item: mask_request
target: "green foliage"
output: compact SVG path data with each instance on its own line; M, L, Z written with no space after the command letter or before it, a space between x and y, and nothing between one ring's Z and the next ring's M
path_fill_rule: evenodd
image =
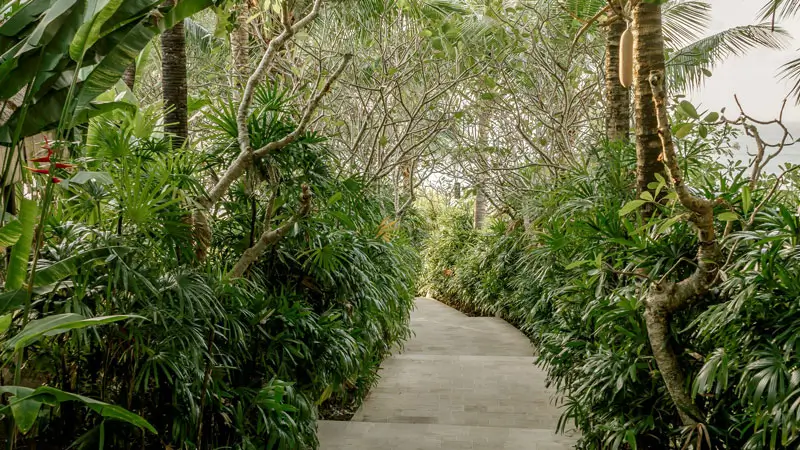
M56 206L44 222L44 243L39 252L29 322L18 309L25 297L12 290L0 296L0 324L4 330L3 348L27 352L22 381L43 383L47 387L10 390L0 417L11 418L30 441L75 448L128 448L132 441L139 448L186 448L293 449L316 448L316 417L356 406L377 379L377 367L390 350L409 336L408 320L412 305L417 262L406 227L391 220L394 203L360 180L333 176L324 137L310 133L263 161L226 195L213 219L215 236L208 260L201 264L195 259L191 217L195 198L205 194L200 180L211 171L223 169L235 156L233 106L218 103L209 108L205 151L173 152L148 107L135 112L119 110L92 120L81 140L68 144L77 172L59 184L33 185L39 189L52 189ZM246 279L230 279L226 272L261 233L294 213L302 184L311 185L314 195L312 212L250 268ZM285 92L273 86L259 91L249 125L252 143L263 143L284 137L297 126ZM21 243L13 224L1 235ZM158 436L140 433L135 427L156 431ZM59 406L42 415L42 405ZM28 258L22 264L27 274Z
M687 440L701 440L706 448L796 449L800 427L797 417L800 394L797 352L800 280L796 178L774 197L767 197L777 177L769 175L751 192L745 167L725 167L707 158L714 152L707 142L726 142L729 131L710 129L708 141L697 137L696 131L679 145L688 164L690 182L704 197L724 199L716 214L728 263L723 269L722 284L694 308L673 318L673 338L691 385L692 395L706 413L703 431L683 429L653 359L643 317L645 289L658 278L681 279L692 273L696 239L685 212L668 193L663 203L634 197L633 149L599 149L587 169L572 172L540 189L521 212L531 219L527 231L517 222L497 222L483 234L470 229L468 211L453 207L438 216L425 250L422 291L470 312L489 314L498 312L528 334L538 348L540 364L547 370L550 383L559 390L565 407L560 429L576 426L582 433L579 449L650 449L681 448ZM636 209L646 202L656 205L657 213L645 220ZM750 227L744 229L756 206L765 201Z
M24 4L0 26L0 101L6 101L25 89L26 107L17 109L9 119L0 126L0 143L8 144L20 138L62 126L71 127L114 108L125 106L120 102L95 102L96 98L113 87L142 50L158 34L183 19L211 5L213 0L186 0L163 12L158 10L160 2L149 0L33 0Z

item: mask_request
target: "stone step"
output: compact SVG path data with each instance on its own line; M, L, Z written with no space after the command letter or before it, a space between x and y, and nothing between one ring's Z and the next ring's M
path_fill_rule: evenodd
M408 423L544 429L556 430L560 412L554 404L554 391L545 388L545 373L535 365L533 357L457 355L419 355L406 353L388 359L383 363L380 383L372 389L363 405L351 420L356 421L384 423Z
M321 450L500 450L569 450L574 445L575 439L571 437L555 435L551 430L429 424L343 422L320 421L318 433L321 444Z
M462 317L458 320L438 320L426 318L415 319L412 323L414 335L403 347L403 352L417 354L460 355L495 356L533 356L534 350L529 339L516 330L510 332L508 324L502 324L493 318L466 318Z

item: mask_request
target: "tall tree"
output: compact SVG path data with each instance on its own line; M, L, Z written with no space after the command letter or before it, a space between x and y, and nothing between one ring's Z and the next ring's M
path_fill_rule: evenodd
M128 66L123 75L123 81L132 92L135 86L136 76L136 62L135 62Z
M243 0L237 5L235 29L231 35L231 46L234 69L234 83L237 92L243 89L250 74L249 33L249 25L250 7L249 0Z
M630 129L630 97L629 90L620 83L619 73L620 55L620 40L627 27L621 12L612 9L608 13L609 22L606 28L605 45L606 49L605 69L606 129L606 137L611 141L619 141L628 142Z
M665 72L665 50L662 19L661 5L653 1L641 0L632 9L632 30L634 38L633 63L633 77L637 165L637 185L639 192L647 191L649 183L657 181L656 174L665 176L665 168L661 159L662 147L658 132L658 124L649 77L652 72Z
M188 99L185 26L184 21L179 21L172 28L164 32L161 39L162 59L162 89L165 111L165 131L173 136L172 142L173 148L180 148L188 137ZM181 0L166 0L165 3L170 6L175 6Z

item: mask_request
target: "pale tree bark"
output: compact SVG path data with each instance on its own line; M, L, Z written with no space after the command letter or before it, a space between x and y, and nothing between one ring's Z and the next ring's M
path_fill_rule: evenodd
M630 96L629 89L624 87L620 82L619 73L620 58L619 54L621 37L626 29L625 21L611 10L608 14L609 21L606 30L605 86L606 114L606 136L609 141L615 141L628 142L630 130Z
M195 248L198 259L202 261L206 258L212 237L207 215L210 209L220 201L234 182L240 178L257 160L286 147L304 134L323 97L328 94L335 80L339 78L353 55L345 55L340 65L329 77L323 88L309 100L295 130L282 138L256 149L252 148L248 130L248 118L256 88L271 65L276 55L289 39L306 26L319 14L322 0L315 0L311 11L300 20L292 21L286 7L282 15L283 32L271 40L256 69L250 76L244 89L237 113L237 135L240 153L216 182L208 191L206 196L196 199L201 208L194 212L194 230Z
M656 174L665 175L664 165L658 158L662 151L658 130L658 124L649 77L651 72L657 71L665 72L665 51L662 24L661 5L640 0L634 7L632 13L632 31L634 38L634 93L637 160L637 187L639 192L649 191L648 184L657 181Z
M671 342L670 329L670 319L673 314L690 307L702 296L708 293L718 280L719 264L721 254L716 236L713 211L715 203L710 200L693 195L686 184L678 162L671 134L664 83L664 71L652 71L648 79L651 88L654 110L657 121L657 131L663 152L665 165L668 169L671 182L681 204L692 213L691 220L695 225L698 238L698 250L696 258L696 270L691 276L678 282L661 281L652 286L647 294L645 316L650 341L655 359L662 377L684 425L693 426L703 419L702 412L685 389L686 377Z
M474 216L474 229L478 230L483 228L485 223L486 211L486 197L484 191L484 187L480 183L475 185L475 193Z
M487 202L484 190L485 188L483 180L478 180L474 187L475 191L474 216L473 220L474 229L478 230L483 228L485 222ZM478 124L478 141L479 151L483 152L488 147L489 117L490 111L487 105L482 105L479 111Z
M172 148L180 148L188 137L188 98L186 52L186 42L184 21L180 21L170 29L163 32L161 38L162 60L162 90L165 112L164 122L166 132L172 135ZM175 6L180 0L166 0L165 4Z

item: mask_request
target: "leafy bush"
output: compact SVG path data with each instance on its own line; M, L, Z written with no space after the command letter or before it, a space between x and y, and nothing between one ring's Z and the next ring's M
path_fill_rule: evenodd
M800 223L796 212L798 179L787 173L785 187L770 195L777 177L769 174L751 190L747 167L716 164L713 150L697 139L682 147L691 182L706 198L718 198L717 225L727 258L722 283L695 308L674 318L672 335L696 402L707 412L703 425L691 430L684 430L653 359L643 315L645 288L658 278L682 279L693 271L696 236L663 182L660 187L668 196L662 205L644 201L632 203L635 193L635 157L631 148L600 147L585 170L566 173L554 183L536 191L543 193L525 200L524 214L532 219L527 231L517 223L498 220L486 231L472 231L466 211L450 207L433 226L425 253L422 290L462 309L484 313L499 312L530 336L538 349L539 360L562 397L564 408L560 429L575 425L582 431L580 449L643 449L681 448L689 439L699 446L731 449L796 448L800 429L800 358L797 353L800 281ZM634 207L648 202L657 210L650 218L644 216ZM723 137L728 130L716 130Z
M392 202L355 178L339 179L327 170L331 164L322 137L309 134L263 163L228 195L214 217L215 240L205 263L196 261L191 213L194 199L203 194L202 179L236 156L225 147L234 137L223 127L226 107L216 107L209 119L218 126L207 139L207 151L173 152L148 107L136 113L119 112L93 120L76 142L65 143L80 172L58 174L65 179L56 185L44 177L33 179L33 190L51 190L54 203L46 222L38 265L41 271L78 258L79 263L65 277L34 291L30 314L37 319L70 312L89 317L117 314L133 316L124 323L44 337L27 347L24 383L43 384L120 406L145 418L159 434L145 434L110 417L93 416L76 404L64 403L47 414L41 414L23 430L27 439L62 449L74 442L77 448L186 448L295 449L316 448L316 419L320 411L356 406L377 379L377 366L393 346L408 337L417 262L405 228L390 221ZM250 267L247 278L229 278L229 269L271 222L264 217L289 217L297 206L297 194L304 183L312 187L314 209ZM267 100L255 108L251 119L253 139L273 139L291 131L295 126L276 92L264 90L259 97ZM11 308L10 336L25 325L21 308ZM0 409L0 417L14 418L19 426L19 416Z

